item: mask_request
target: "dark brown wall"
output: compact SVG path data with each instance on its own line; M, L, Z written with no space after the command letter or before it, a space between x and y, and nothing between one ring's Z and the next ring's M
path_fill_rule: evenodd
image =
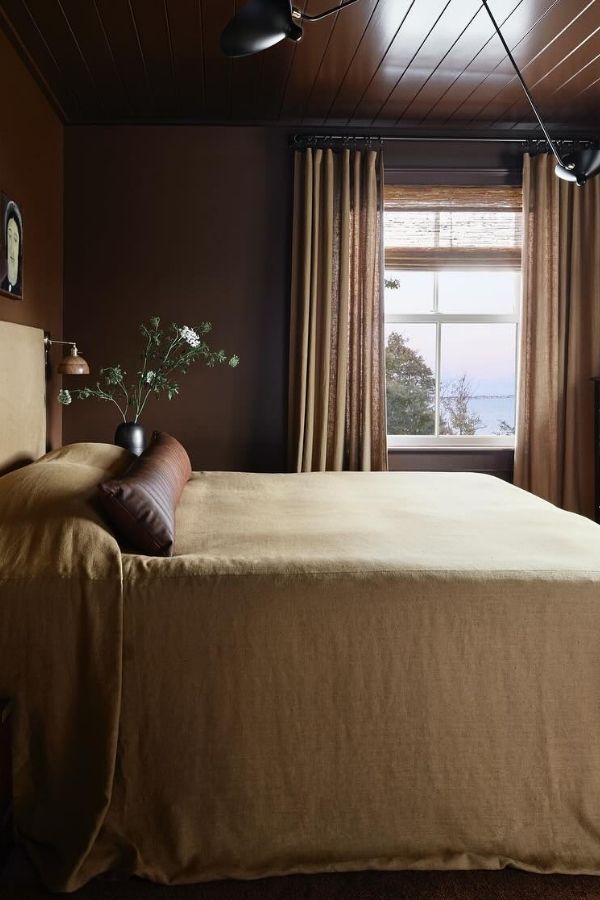
M390 471L470 472L475 472L494 475L512 483L514 464L514 450L507 448L465 448L455 449L441 448L428 449L419 450L403 449L391 449L388 455Z
M137 330L141 320L157 313L166 320L189 324L207 319L214 323L214 344L241 357L239 369L198 367L182 377L180 398L154 402L142 419L148 429L161 428L174 434L187 446L195 469L283 470L285 451L291 197L291 159L284 132L269 129L185 127L79 127L66 130L65 241L65 333L74 337L94 370L118 361L135 371L140 340ZM110 403L76 402L64 411L64 441L111 441L119 414ZM68 386L79 386L85 379L70 379Z
M454 141L433 142L389 141L385 143L385 179L388 184L520 184L522 179L523 146L521 142L481 141L474 142Z
M24 231L24 299L19 302L0 293L0 320L40 327L60 339L62 328L63 209L63 127L44 96L4 34L0 30L0 83L3 87L0 120L0 189L18 202L23 213ZM59 446L61 442L61 409L55 399L60 380L55 378L48 385L48 430L50 446Z
M216 344L241 356L240 369L196 369L183 378L180 398L152 403L142 421L148 429L161 428L176 434L188 448L195 468L283 471L285 456L291 197L291 163L287 131L278 128L158 127L75 127L66 130L65 259L65 331L77 341L94 369L119 361L135 371L139 321L155 313L167 320L191 324L206 317L213 322ZM519 182L522 153L518 145L488 144L389 143L385 146L386 174L392 180L452 183L466 181ZM510 455L437 452L433 455L391 453L390 468L439 468L493 471L510 478ZM111 441L119 414L112 405L86 401L64 409L64 442L83 440ZM64 379L72 386L84 384L84 379Z

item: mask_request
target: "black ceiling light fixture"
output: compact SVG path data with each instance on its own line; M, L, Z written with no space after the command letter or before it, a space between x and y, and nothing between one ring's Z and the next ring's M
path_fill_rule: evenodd
M306 21L314 22L319 21L359 1L357 0L344 0L335 7L314 16L305 14L292 5L292 0L249 0L227 25L221 36L221 47L226 56L233 57L242 57L263 51L287 38L295 42L301 41L303 34L302 23Z
M590 178L600 173L600 147L590 145L575 149L571 152L561 157L556 144L551 137L537 109L533 99L517 64L502 34L499 26L486 0L481 0L508 57L549 146L557 161L555 172L558 177L564 180L576 183L580 186L584 185Z

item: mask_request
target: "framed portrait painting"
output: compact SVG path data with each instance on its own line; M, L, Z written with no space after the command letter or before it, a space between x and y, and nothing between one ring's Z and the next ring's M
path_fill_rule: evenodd
M23 299L23 221L21 212L18 204L3 193L0 194L0 293L19 299Z

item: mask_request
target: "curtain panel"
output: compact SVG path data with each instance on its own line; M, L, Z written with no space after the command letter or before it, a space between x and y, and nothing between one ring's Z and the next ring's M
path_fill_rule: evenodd
M600 178L593 179L581 188L556 178L552 155L525 156L524 169L524 203L523 305L521 338L521 362L515 466L515 483L568 510L591 516L594 511L594 438L592 377L600 374Z
M289 387L289 466L291 471L386 470L387 464L383 306L383 166L381 150L311 148L295 151L293 244Z

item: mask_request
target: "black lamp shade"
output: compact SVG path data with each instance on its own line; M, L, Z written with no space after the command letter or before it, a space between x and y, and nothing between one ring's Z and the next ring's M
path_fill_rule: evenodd
M233 57L240 57L253 54L265 50L286 38L299 42L302 36L302 29L294 20L292 13L292 0L250 0L247 4L237 13L224 30L221 36L221 47L226 56Z
M562 179L582 185L592 177L600 173L600 147L587 147L589 148L578 149L563 158L563 165L557 165L555 168L556 175Z

